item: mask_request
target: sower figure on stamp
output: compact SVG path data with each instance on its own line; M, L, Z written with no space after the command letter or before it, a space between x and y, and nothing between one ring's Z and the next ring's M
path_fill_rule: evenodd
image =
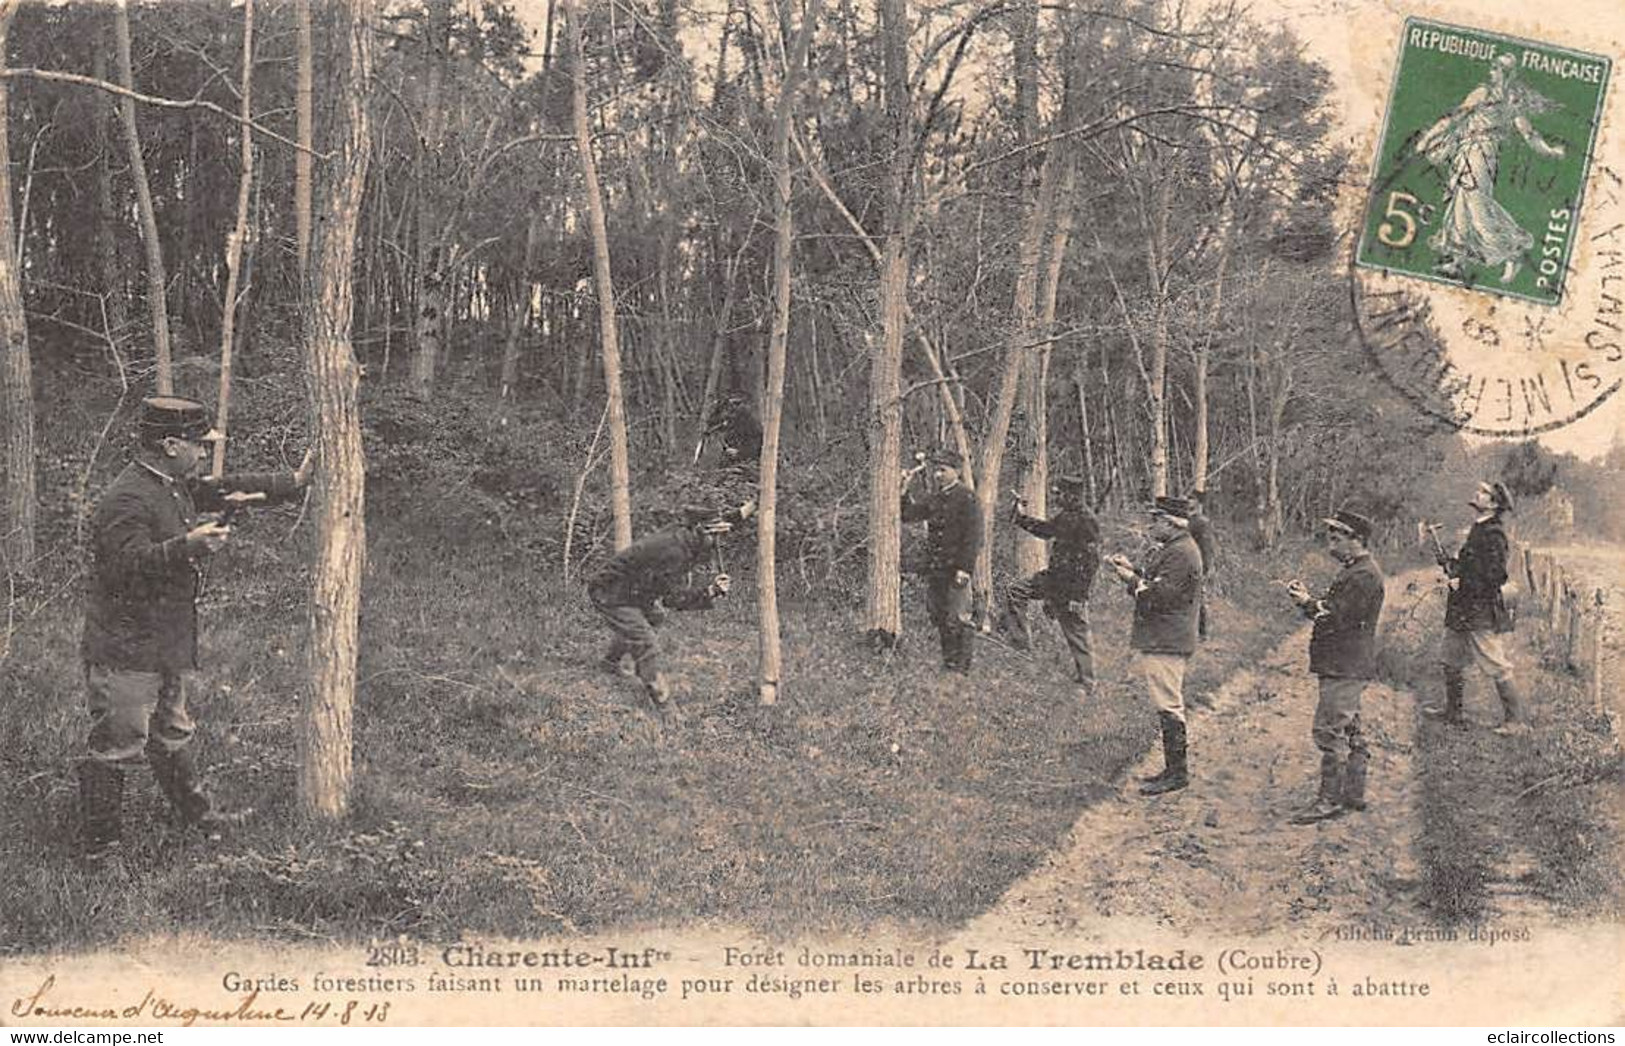
M1317 598L1297 579L1288 584L1288 594L1313 622L1310 644L1310 671L1318 679L1318 699L1311 736L1322 755L1317 799L1290 819L1293 824L1311 824L1366 808L1364 795L1369 751L1360 731L1360 704L1364 686L1376 673L1376 630L1384 598L1384 576L1367 547L1373 526L1368 518L1350 511L1340 511L1326 520L1328 551L1343 567L1323 596Z
M972 665L971 578L981 539L981 513L974 494L959 481L964 462L954 450L940 449L929 455L936 492L916 499L908 489L914 473L906 473L903 483L902 522L927 522L926 578L928 615L939 633L944 668L967 674Z
M1048 521L1025 514L1025 502L1018 494L1012 504L1012 522L1037 538L1053 541L1049 567L1013 583L1007 593L1006 609L1000 624L1016 648L1027 651L1031 645L1031 635L1025 613L1025 603L1041 599L1047 614L1058 622L1073 660L1074 677L1085 697L1092 690L1095 680L1087 607L1087 602L1098 567L1100 534L1098 523L1084 503L1085 479L1068 475L1058 480L1054 491L1061 511Z
M748 501L724 515L698 505L681 509L682 521L637 540L607 561L587 581L589 599L614 632L611 644L602 661L604 669L620 676L640 679L649 698L658 709L666 706L671 697L670 685L659 668L656 629L664 620L667 610L706 610L729 591L730 580L720 561L719 539L753 514L755 503ZM690 582L691 573L707 566L712 568L708 582L697 586Z
M1136 600L1129 647L1136 652L1136 668L1159 715L1164 761L1163 771L1144 780L1141 794L1154 795L1186 788L1188 781L1186 716L1182 682L1197 643L1197 619L1201 597L1201 556L1188 530L1192 507L1186 498L1156 497L1152 513L1152 538L1156 545L1139 568L1120 553L1107 559Z
M1470 503L1477 516L1457 556L1449 556L1440 548L1436 558L1449 580L1441 658L1446 698L1443 706L1424 706L1423 713L1450 723L1461 723L1466 667L1475 662L1494 683L1503 707L1504 720L1496 732L1506 735L1528 732L1524 701L1513 677L1513 668L1502 637L1513 628L1502 590L1508 579L1507 563L1509 543L1501 518L1512 511L1513 499L1503 483L1482 482Z
M1207 611L1206 596L1210 590L1217 563L1217 551L1210 520L1205 514L1204 502L1205 492L1201 490L1194 490L1189 499L1192 507L1192 514L1189 520L1189 531L1198 548L1202 561L1203 597L1198 614L1198 637L1204 640L1210 636L1210 624Z
M186 706L185 676L198 665L197 603L204 561L227 543L231 527L204 514L295 497L309 481L311 456L292 472L200 477L213 442L221 438L205 405L175 396L144 399L138 421L138 452L99 499L92 518L92 561L82 645L90 719L87 757L78 768L86 859L94 866L108 860L121 840L125 769L145 756L161 790L185 823L213 831L242 820L245 815L216 812L199 782L192 739L196 728Z

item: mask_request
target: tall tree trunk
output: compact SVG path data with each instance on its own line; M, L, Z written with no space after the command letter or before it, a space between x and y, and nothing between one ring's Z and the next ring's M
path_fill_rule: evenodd
M563 7L572 50L573 120L592 237L595 281L599 310L602 357L607 399L611 474L611 499L614 549L625 549L632 541L627 437L614 287L612 278L607 227L587 113L584 45L582 35L580 0L564 0Z
M445 119L443 89L449 46L450 0L428 0L425 17L426 85L418 154L417 263L417 289L413 355L409 383L415 395L426 397L432 393L447 326L448 288L446 245L440 242L441 154Z
M900 560L901 527L899 489L902 420L901 361L906 318L912 202L908 193L914 132L907 74L908 27L906 0L880 0L884 58L884 92L892 139L892 155L888 168L885 236L882 251L879 293L882 327L879 339L871 338L869 445L870 496L869 515L869 565L866 595L866 628L877 647L894 647L901 631Z
M1075 179L1075 167L1068 162L1053 204L1054 226L1045 258L1038 306L1037 331L1045 340L1027 360L1026 409L1031 451L1021 486L1031 514L1043 518L1048 516L1047 498L1050 482L1048 411L1048 384L1055 323L1061 273L1070 236L1074 212L1071 202ZM1017 569L1024 575L1044 569L1048 561L1048 543L1040 541L1024 541L1017 544Z
M167 280L161 245L136 117L135 102L131 97L122 97L119 106L137 200L139 217L146 254L147 297L153 330L157 392L163 396L174 392L170 331L167 306ZM114 9L114 28L120 86L134 91L134 85L128 0L118 0Z
M253 135L248 125L252 116L253 36L254 0L244 0L243 61L240 95L240 116L241 167L234 228L228 238L226 260L228 276L224 298L221 333L221 362L216 425L222 433L229 433L229 413L239 279L248 228L250 194L253 181ZM226 439L214 442L212 472L217 476L225 474Z
M36 553L36 445L31 363L12 201L9 142L9 80L0 77L0 344L3 355L0 371L6 422L6 509L3 540L0 545L7 577L29 577L34 574ZM6 65L10 28L21 0L7 0L0 4L0 66Z
M539 249L542 232L542 200L538 198L534 201L527 227L521 272L516 282L517 290L509 319L502 360L500 382L500 398L506 401L511 397L518 378L521 336L531 311L534 266Z
M1154 201L1146 252L1153 306L1148 392L1151 436L1150 470L1153 497L1168 495L1168 454L1167 387L1169 264L1167 259L1169 244L1168 228L1172 202L1172 179L1165 174L1160 175Z
M791 207L790 128L794 115L796 98L818 14L819 0L808 0L801 25L790 52L775 113L773 146L775 196L774 315L768 351L759 483L760 515L758 522L759 668L759 700L762 705L775 705L783 672L776 584L776 485L784 393L787 344L790 324L793 217ZM791 18L789 0L780 0L780 21L787 33Z
M1072 378L1076 392L1079 410L1079 426L1089 501L1091 505L1098 506L1098 491L1092 433L1090 427L1086 378L1086 363L1081 361L1074 367Z
M306 285L312 226L312 159L313 127L313 43L311 13L311 0L295 0L297 44L295 100L296 138L301 148L294 152L295 174L294 201L296 237L296 265L301 291Z
M370 149L369 102L376 0L342 0L339 21L348 54L347 68L336 91L332 152L322 210L325 218L313 244L314 260L304 313L312 432L319 454L313 493L316 547L308 621L309 692L303 705L299 741L299 794L301 807L308 817L331 821L345 816L349 806L352 765L352 712L356 689L362 573L365 561L364 492L365 469L357 395L359 372L351 341L353 310L353 261Z
M982 542L976 564L977 618L984 628L991 622L992 580L992 540L996 515L995 508L1009 430L1025 367L1033 354L1030 346L1037 324L1036 303L1048 230L1056 196L1055 182L1061 165L1057 147L1049 148L1030 202L1019 247L1010 342L1007 348L994 406L983 441L981 476L977 492L982 515ZM1036 540L1022 533L1017 545Z
M1219 258L1216 267L1212 302L1196 356L1193 382L1194 420L1192 483L1193 490L1205 494L1208 484L1211 452L1210 440L1209 376L1212 345L1216 329L1222 318L1224 283L1231 254L1231 228L1227 222L1221 234Z
M107 128L109 110L103 108L97 101L96 139L99 158L96 167L97 216L96 227L97 247L102 274L107 336L112 339L122 336L129 323L127 289L123 270L120 264L116 228L123 224L115 210L110 160L111 143ZM107 30L98 32L98 44L93 53L93 74L97 80L107 80Z

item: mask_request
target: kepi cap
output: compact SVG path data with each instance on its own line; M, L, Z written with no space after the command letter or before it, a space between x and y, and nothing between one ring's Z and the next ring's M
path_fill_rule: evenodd
M1349 510L1340 510L1321 521L1330 528L1350 534L1357 538L1363 543L1368 543L1373 529L1373 522L1367 517Z
M938 465L950 467L956 470L962 470L964 466L964 459L958 451L950 448L938 448L928 453L928 462L933 465Z
M1194 511L1194 507L1188 498L1172 496L1160 496L1155 498L1151 510L1154 515L1166 516L1182 522L1188 521Z
M144 441L153 442L167 438L176 438L199 442L217 441L225 438L223 434L214 429L212 413L207 406L197 401L173 396L157 396L143 399L138 425L140 435Z
M1075 475L1063 475L1055 480L1055 487L1062 492L1076 492L1084 490L1088 485L1086 477Z
M1510 491L1504 483L1499 481L1491 482L1486 481L1480 484L1480 488L1489 494L1492 500L1501 512L1511 512L1514 508L1514 501Z

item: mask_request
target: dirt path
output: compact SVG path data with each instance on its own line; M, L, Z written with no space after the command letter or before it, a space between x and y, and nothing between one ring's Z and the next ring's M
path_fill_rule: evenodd
M1106 934L1106 920L1150 923L1195 936L1289 931L1316 938L1340 923L1424 924L1427 918L1413 908L1417 875L1410 846L1420 829L1412 753L1417 703L1412 695L1375 682L1365 692L1362 721L1372 749L1367 811L1313 826L1290 826L1290 813L1313 797L1319 760L1309 735L1317 691L1307 668L1308 626L1285 639L1256 666L1231 677L1214 697L1213 707L1195 710L1190 720L1192 787L1179 794L1149 799L1137 793L1137 776L1160 768L1161 752L1154 752L1120 784L1116 793L1084 812L1061 848L965 930L967 937L1017 938L1041 934ZM1390 582L1390 604L1399 604L1405 578Z

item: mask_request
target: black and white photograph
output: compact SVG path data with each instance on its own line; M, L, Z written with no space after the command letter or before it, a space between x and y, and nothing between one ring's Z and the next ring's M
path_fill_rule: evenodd
M1625 754L1625 97L1625 8L1605 0L445 0L0 0L0 709L0 1023L21 1028L883 1025L1604 1027L1625 1022Z

